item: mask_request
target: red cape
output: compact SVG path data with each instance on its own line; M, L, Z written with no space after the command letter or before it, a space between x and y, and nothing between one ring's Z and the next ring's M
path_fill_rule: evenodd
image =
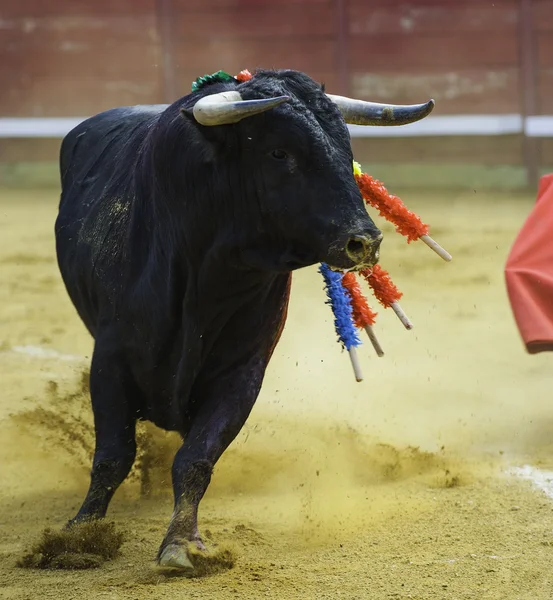
M515 320L527 351L532 354L545 351L553 351L553 173L540 178L537 201L514 242L507 260L505 271L507 290Z

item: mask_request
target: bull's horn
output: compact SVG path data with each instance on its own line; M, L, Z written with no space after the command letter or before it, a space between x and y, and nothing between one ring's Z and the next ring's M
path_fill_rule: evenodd
M337 105L346 123L360 125L389 126L403 125L415 122L429 115L434 107L434 100L430 99L427 103L411 105L395 105L374 103L345 97L327 94L327 97Z
M205 126L211 126L236 123L245 118L271 109L289 100L290 96L282 96L265 99L242 100L240 93L236 91L228 91L214 94L202 98L193 106L193 115L197 122Z

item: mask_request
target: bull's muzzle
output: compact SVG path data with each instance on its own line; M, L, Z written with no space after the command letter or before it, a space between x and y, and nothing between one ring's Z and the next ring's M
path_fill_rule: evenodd
M379 261L379 248L384 235L380 234L372 238L365 235L356 235L349 238L345 246L345 252L349 259L353 262L356 267L372 267Z

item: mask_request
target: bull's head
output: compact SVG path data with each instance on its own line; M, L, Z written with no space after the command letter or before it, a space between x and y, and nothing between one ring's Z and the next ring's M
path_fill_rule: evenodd
M353 158L347 124L391 126L411 123L427 116L433 110L434 102L409 106L384 105L325 94L324 88L302 73L294 71L260 71L249 82L224 84L225 90L201 97L186 113L198 123L213 132L222 126L236 124L231 135L228 129L221 136L205 135L223 140L233 149L226 157L241 174L240 181L247 198L246 211L256 210L254 235L242 254L244 260L252 266L280 270L290 270L319 262L341 269L359 269L373 266L378 260L382 235L368 214L353 174Z

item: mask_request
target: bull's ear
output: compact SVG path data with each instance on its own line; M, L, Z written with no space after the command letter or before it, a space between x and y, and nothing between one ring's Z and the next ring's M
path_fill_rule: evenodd
M193 114L193 109L191 108L182 107L180 110L181 116L189 120L195 120Z
M217 128L210 128L199 125L194 117L192 109L186 108L181 108L180 113L181 117L186 123L186 130L187 140L191 148L193 148L197 158L202 162L207 163L211 163L216 160L218 143L212 130Z

